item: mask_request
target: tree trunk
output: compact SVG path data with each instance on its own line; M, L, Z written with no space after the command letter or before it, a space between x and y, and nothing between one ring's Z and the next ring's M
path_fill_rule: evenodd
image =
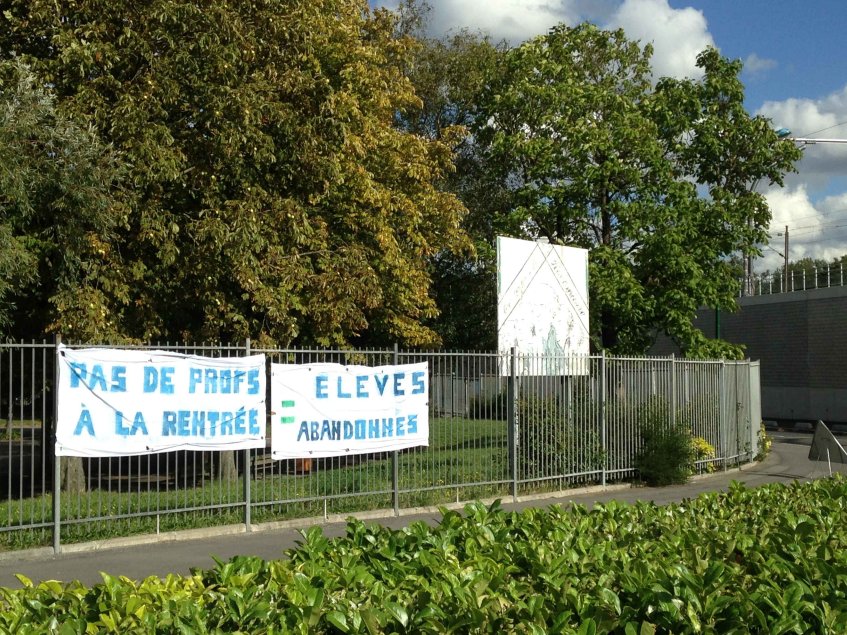
M618 342L618 337L616 319L614 312L608 309L603 309L600 316L601 322L601 336L602 346L604 350L613 350ZM612 218L607 205L608 197L604 191L599 203L601 210L601 241L604 246L610 247L612 244Z
M612 311L606 310L601 310L601 314L600 318L601 322L601 336L602 346L604 350L614 350L618 342L618 338L617 327L614 321L615 317Z
M81 457L62 457L61 472L61 488L63 492L72 493L84 493L86 490L86 482L83 465L83 461Z
M235 451L224 451L219 454L218 478L222 481L235 481L238 477L238 472L235 459Z

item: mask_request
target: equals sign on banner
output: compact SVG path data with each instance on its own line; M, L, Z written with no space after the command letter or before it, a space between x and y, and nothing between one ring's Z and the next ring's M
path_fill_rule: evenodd
M296 418L293 416L288 416L284 413L280 420L281 424L288 424L295 423ZM284 400L280 402L283 409L292 409L295 405L295 401L291 400Z

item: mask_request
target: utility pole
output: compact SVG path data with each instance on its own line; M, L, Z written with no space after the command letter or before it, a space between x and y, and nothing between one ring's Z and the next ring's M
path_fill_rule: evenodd
M789 291L788 285L789 267L789 229L788 225L785 226L784 243L784 284L783 282L784 291Z
M753 256L748 254L745 258L745 271L744 290L743 295L748 296L754 295L753 268ZM752 217L748 219L748 225L752 234L753 222Z

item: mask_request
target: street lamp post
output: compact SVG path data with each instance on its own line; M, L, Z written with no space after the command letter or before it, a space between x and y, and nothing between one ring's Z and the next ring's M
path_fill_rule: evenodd
M786 139L804 145L813 145L821 143L843 144L847 144L847 139L827 138L808 138L787 136Z

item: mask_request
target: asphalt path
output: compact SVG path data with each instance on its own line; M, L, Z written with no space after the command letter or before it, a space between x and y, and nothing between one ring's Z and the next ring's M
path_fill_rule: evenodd
M237 555L258 556L268 560L283 557L285 550L296 547L301 537L299 530L311 524L320 524L326 536L332 537L344 535L346 525L343 518L293 523L260 525L247 534L242 526L199 530L155 536L144 536L65 546L62 553L55 555L50 548L0 554L0 586L15 588L22 586L15 574L22 574L36 583L43 580L80 581L89 586L102 581L102 572L138 580L151 576L163 577L170 573L187 574L194 568L214 567L215 559L226 560ZM808 461L811 434L774 432L772 451L765 461L725 472L694 478L686 485L658 488L617 486L564 493L556 496L513 501L503 498L503 507L511 510L552 505L582 504L588 506L613 500L625 502L645 501L666 504L696 497L702 493L727 489L732 481L740 481L750 488L769 483L788 483L828 477L829 469L826 463ZM419 520L435 524L441 515L435 510L422 513L403 513L399 516L371 516L368 521L397 529ZM847 473L847 465L833 465L833 471Z

